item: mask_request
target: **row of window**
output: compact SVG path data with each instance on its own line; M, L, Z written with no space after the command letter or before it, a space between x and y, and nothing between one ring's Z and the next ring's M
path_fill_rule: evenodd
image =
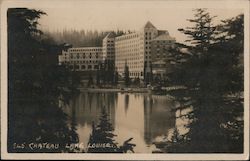
M133 77L136 77L143 76L143 72L130 72L129 75Z
M141 48L141 50L144 48L134 47L118 47L117 49L116 47L116 52L129 51L139 51Z
M110 55L114 55L116 53L114 52L109 52L111 51L106 52L105 50L104 54L107 55L105 54Z
M133 34L129 35L126 35L118 37L117 37L114 39L118 41L123 40L130 39L139 37L139 34Z
M128 66L130 70L139 70L143 68L143 66ZM126 65L124 65L120 67L118 67L116 68L120 71L124 70L124 66Z
M95 69L99 69L99 66L97 65L91 66L93 65L70 65L70 69L81 70L79 69L83 70L87 70L86 69L90 70Z
M143 61L128 61L127 64L129 65L133 65L137 64L138 65L143 64ZM116 62L117 65L124 66L125 65L125 61L120 61Z
M114 41L113 40L109 40L106 42L110 43L114 43Z
M89 56L90 57L82 56L83 57L78 56L74 57L72 56L69 58L74 59L84 59L89 58L90 59L94 58L98 59L100 57L96 56L95 57Z
M121 55L119 56L114 57L116 58L116 61L120 61L121 59L121 61L125 60L129 60L133 61L134 60L139 60L144 58L142 57L140 57L136 56L138 57L124 56Z
M99 63L101 61L94 60L90 60L88 61L69 61L71 64L76 63Z
M105 46L109 47L113 47L115 45L113 44L108 44Z
M72 48L68 50L71 52L77 52L90 51L102 51L102 50L101 46L100 48L91 48L87 49L89 48L80 49L76 49Z
M141 46L144 46L139 44L140 43L124 43L122 44L116 44L115 46L115 50L119 48L137 48Z
M98 55L102 54L102 52L98 53L98 52L95 53L92 52L88 53L69 53L70 55L74 55L78 56L82 55L86 56L84 55Z

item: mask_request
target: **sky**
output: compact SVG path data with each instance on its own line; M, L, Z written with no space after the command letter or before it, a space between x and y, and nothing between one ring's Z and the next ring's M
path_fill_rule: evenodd
M116 1L112 0L102 1L95 1L78 0L74 1L61 1L61 3L56 3L56 5L41 5L40 9L47 13L47 15L42 17L39 22L41 30L46 30L53 31L66 29L85 30L90 30L107 31L120 29L125 30L140 30L146 23L148 21L152 22L157 29L164 30L168 30L171 36L175 37L178 42L183 42L186 38L184 34L180 33L177 29L180 28L184 28L191 25L186 19L192 19L194 14L193 9L201 7L206 8L210 12L211 16L217 16L215 19L214 24L218 24L222 20L237 16L239 14L244 13L244 11L240 5L235 1L223 1L220 3L210 2L206 1L203 3L196 1L175 1L176 2L164 0L151 1L145 0L146 1L138 0L134 1L124 0Z

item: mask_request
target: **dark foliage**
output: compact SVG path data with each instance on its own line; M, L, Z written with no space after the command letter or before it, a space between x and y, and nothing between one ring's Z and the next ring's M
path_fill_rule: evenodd
M127 62L125 63L124 76L124 82L126 87L128 87L130 84L130 80L131 82L129 75L129 68L127 64Z
M193 23L195 27L190 27L186 29L180 29L182 33L189 35L189 41L193 46L186 46L188 49L188 53L182 53L178 48L173 50L174 56L172 57L175 62L175 71L169 75L171 86L180 85L186 88L173 91L169 94L173 95L180 104L177 110L192 108L192 112L188 113L185 117L189 118L191 122L186 128L190 129L188 133L183 136L178 136L177 142L173 142L170 147L164 149L169 152L243 152L243 100L242 96L243 88L243 38L244 40L243 14L229 20L225 20L221 25L215 26L211 23L213 19L205 9L196 9L195 18L189 21Z
M49 41L41 38L42 32L37 29L38 19L45 14L44 12L25 8L10 8L7 13L8 21L8 152L58 152L67 151L64 145L76 139L77 136L74 129L70 129L67 125L67 115L63 112L59 103L59 98L67 94L67 92L63 89L69 86L67 79L69 75L69 71L63 67L57 66L57 54L61 52L63 45L56 45ZM31 149L27 146L24 148L14 148L14 144L46 143L60 144L60 147L56 149Z
M109 117L106 111L105 107L103 107L101 112L101 116L99 122L99 123L96 127L94 123L93 122L92 129L92 133L90 136L89 142L88 145L88 152L91 153L126 153L129 151L134 152L133 147L134 149L135 144L130 143L130 141L134 138L131 138L125 141L122 146L118 146L118 143L116 143L114 138L117 136L114 134L113 133L113 126L110 122Z
M102 63L100 63L99 68L97 72L96 79L96 85L100 86L108 84L111 85L116 85L118 81L117 75L117 71L115 69L115 65L114 61L108 60L106 60Z

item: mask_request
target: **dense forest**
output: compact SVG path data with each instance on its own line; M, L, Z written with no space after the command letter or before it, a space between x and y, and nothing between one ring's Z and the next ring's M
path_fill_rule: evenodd
M67 29L66 31L66 29L62 31L44 31L44 34L51 38L57 43L67 43L73 45L73 47L91 47L95 46L100 47L102 46L102 41L105 36L110 32L114 32L116 36L119 36L125 34L123 33L128 33L132 31L119 30L113 31L107 31L87 30L87 31L83 29L81 30Z

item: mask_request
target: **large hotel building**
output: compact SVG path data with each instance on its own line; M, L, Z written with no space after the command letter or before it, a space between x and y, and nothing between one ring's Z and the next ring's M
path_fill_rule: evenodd
M62 53L63 54L59 55L59 64L65 64L69 65L70 69L76 71L88 71L95 70L99 69L99 65L101 61L102 63L103 57L102 47L80 47L78 48L70 48L66 51L62 51Z
M145 26L140 30L136 32L131 33L116 37L114 33L108 33L106 37L103 40L103 47L93 47L85 48L87 47L77 48L70 48L66 51L63 51L62 55L59 56L59 63L65 63L70 65L72 69L79 71L96 70L100 67L97 66L105 61L105 60L111 63L114 63L119 75L123 76L124 74L125 66L127 65L129 69L129 74L131 78L137 78L144 79L151 74L158 75L162 77L166 72L165 66L167 61L168 52L168 48L175 44L175 39L169 35L168 31L164 30L158 30L151 22L147 22Z

